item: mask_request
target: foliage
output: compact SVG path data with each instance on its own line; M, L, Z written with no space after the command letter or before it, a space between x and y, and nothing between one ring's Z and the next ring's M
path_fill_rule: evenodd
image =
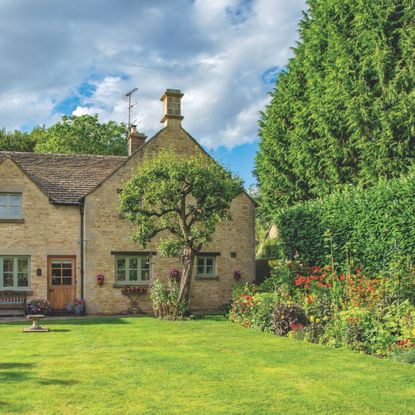
M413 339L405 338L407 339L396 342L391 349L391 358L402 363L411 364L415 364L415 344Z
M228 319L233 322L240 324L246 327L254 328L266 332L271 331L272 325L272 314L275 307L276 299L276 295L273 293L262 293L258 292L257 287L249 284L236 284L233 289L232 296L232 301L231 308L228 315Z
M262 115L260 123L260 149L256 159L256 172L261 192L262 208L272 214L277 208L331 193L335 189L351 184L374 185L380 177L388 178L397 177L408 172L415 163L415 98L414 94L415 82L415 25L415 9L412 1L376 0L356 1L330 0L308 0L308 8L299 26L300 38L294 50L294 56L289 62L286 70L279 74L271 102Z
M35 147L35 152L46 153L61 153L63 154L70 153L109 155L127 155L127 127L123 124L118 124L112 120L105 123L99 123L97 115L83 115L81 116L63 116L59 122L47 129L41 134Z
M159 245L161 252L167 254L183 254L183 269L179 293L179 301L185 304L188 300L195 255L211 240L217 225L231 218L229 210L232 200L243 191L242 181L236 177L205 155L197 155L180 157L173 151L164 150L143 162L133 177L125 186L121 194L120 211L124 218L131 221L135 226L133 239L144 247L156 236L160 234L161 238Z
M294 328L298 328L299 324L303 327L308 323L307 318L305 313L303 309L298 305L294 303L285 303L277 304L274 310L273 317L272 329L275 334L281 336L285 336Z
M336 193L323 199L301 203L289 208L280 210L276 218L280 242L287 257L291 259L296 258L307 265L323 265L333 256L336 267L343 265L356 268L358 266L372 273L381 271L392 272L397 276L408 271L410 265L415 263L415 229L413 225L415 214L415 175L409 177L381 183L374 187L363 191L357 189Z
M30 132L24 132L17 130L11 131L7 131L4 129L0 129L0 151L6 151L29 152L33 152L37 142L39 138L45 131L45 127L36 127Z
M52 307L50 303L45 299L34 299L30 301L29 301L26 306L26 314L39 314L48 315L52 309Z
M260 287L261 291L266 292L275 292L284 286L290 293L294 287L293 271L290 267L290 264L283 260L270 260L269 264L271 268L271 276L261 283Z
M186 308L184 304L179 302L179 280L175 277L170 277L166 284L157 279L152 281L151 286L150 297L153 303L153 308L155 316L160 319L172 319L183 318Z
M256 321L269 322L272 315L273 321L272 326L275 334L309 342L324 344L334 347L346 346L352 350L382 356L390 356L397 360L410 362L412 358L412 346L415 342L415 307L413 296L415 281L413 277L402 284L402 278L379 276L373 277L357 268L353 273L339 275L332 265L322 267L316 266L308 267L296 262L274 261L274 275L259 286L236 286L234 290L232 308L229 319L244 326L263 330ZM258 307L258 294L273 300L256 315ZM271 304L276 304L274 312ZM257 315L261 317L256 320Z

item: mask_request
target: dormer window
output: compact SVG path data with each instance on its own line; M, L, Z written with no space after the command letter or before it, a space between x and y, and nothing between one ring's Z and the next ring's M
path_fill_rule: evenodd
M0 219L21 219L22 215L22 195L19 193L0 193Z

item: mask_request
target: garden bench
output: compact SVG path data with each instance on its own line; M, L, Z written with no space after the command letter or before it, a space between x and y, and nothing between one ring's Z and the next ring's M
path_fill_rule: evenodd
M26 292L10 291L0 291L0 316L18 316L25 315L26 309L26 304L27 294Z

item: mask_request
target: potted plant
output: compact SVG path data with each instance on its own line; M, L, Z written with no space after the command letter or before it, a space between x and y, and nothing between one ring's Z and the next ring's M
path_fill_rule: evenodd
M104 283L104 278L105 280L104 274L100 273L98 274L97 274L96 278L97 284L98 286L102 286Z
M26 313L30 315L40 314L44 315L48 315L50 312L52 308L51 304L46 300L44 299L34 299L27 303L26 308Z
M85 300L83 299L75 299L75 301L73 305L74 314L78 316L85 314Z

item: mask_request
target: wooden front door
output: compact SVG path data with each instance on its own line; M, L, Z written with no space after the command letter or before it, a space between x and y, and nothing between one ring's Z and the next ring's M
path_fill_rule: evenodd
M62 256L58 257L48 257L48 299L54 310L64 310L67 305L74 302L76 294L76 257L72 256Z

